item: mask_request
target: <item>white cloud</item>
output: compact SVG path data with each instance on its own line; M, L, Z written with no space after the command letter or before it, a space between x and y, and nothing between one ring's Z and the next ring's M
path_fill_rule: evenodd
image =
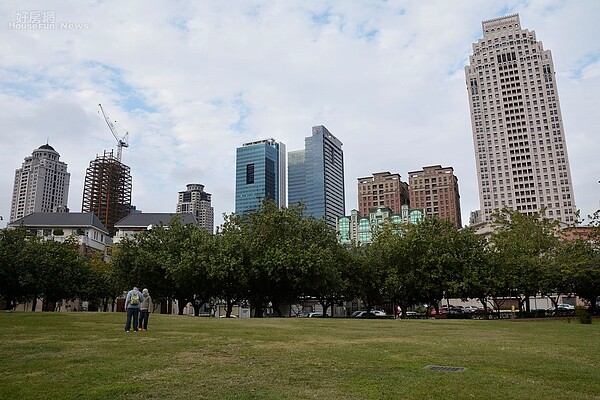
M100 102L130 133L130 146L123 151L123 161L132 168L134 205L146 212L174 212L178 193L188 183L202 183L212 195L217 220L234 209L235 149L244 141L273 137L284 142L289 150L301 149L313 125L323 124L344 142L347 210L357 207L356 178L387 169L407 177L407 173L433 163L453 167L459 179L464 223L470 211L479 208L469 111L463 71L473 42L481 36L481 21L518 11L523 27L536 31L537 36L553 53L578 207L585 216L599 207L600 177L594 149L598 148L597 124L594 118L600 85L598 62L600 28L595 20L600 10L600 4L593 0L573 2L536 0L484 2L473 0L413 2L330 2L307 1L155 2L67 1L52 5L56 20L88 24L88 29L12 30L7 27L19 11L48 10L48 2L29 2L26 7L7 2L0 4L0 67L2 143L0 154L4 171L0 175L0 214L8 220L14 171L33 150L49 140L72 172L69 205L72 211L80 211L84 171L95 155L115 146L115 141L97 110Z

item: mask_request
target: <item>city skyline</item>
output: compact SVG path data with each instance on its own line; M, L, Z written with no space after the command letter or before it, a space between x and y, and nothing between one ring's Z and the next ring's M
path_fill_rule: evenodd
M132 202L142 212L171 212L177 203L177 193L189 182L203 182L212 194L216 227L222 223L222 214L234 212L235 190L235 149L241 143L274 136L290 149L301 149L308 128L322 123L344 142L346 212L358 207L356 179L380 170L406 174L425 165L451 165L460 180L462 222L466 225L470 212L479 209L476 169L470 122L468 94L464 73L473 44L481 37L481 22L519 12L522 26L534 31L544 47L552 51L569 155L576 205L584 218L600 207L600 168L594 157L600 143L594 114L600 91L600 45L593 40L600 32L594 17L600 14L600 4L594 1L569 2L521 1L480 2L465 1L399 5L395 3L359 4L330 2L234 3L230 5L158 2L152 8L133 3L104 2L93 5L73 2L51 5L33 0L26 7L9 3L0 4L0 28L6 55L0 62L2 140L0 186L0 214L4 227L9 218L14 173L28 153L47 142L58 151L71 172L68 209L81 212L84 177L88 161L117 145L96 106L101 102L129 133L129 147L123 150L123 163L130 166L133 179ZM11 21L34 17L33 11L51 11L56 20L83 24L78 28L43 31L11 28Z

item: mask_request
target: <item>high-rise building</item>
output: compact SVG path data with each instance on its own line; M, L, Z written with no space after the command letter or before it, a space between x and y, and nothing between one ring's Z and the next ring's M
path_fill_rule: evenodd
M392 213L400 213L402 205L409 205L409 188L406 182L401 181L401 177L398 173L393 174L389 172L374 173L371 177L358 178L358 211L361 217L369 217L370 209L376 207L388 207Z
M104 152L103 156L97 156L95 160L91 161L89 166L86 171L83 193L82 208L82 212L93 212L109 232L111 236L114 236L116 231L114 226L116 222L129 215L132 209L131 201L132 185L132 179L130 173L130 168L116 159L113 155L112 149L110 152Z
M31 156L26 157L20 169L15 171L10 218L9 223L35 212L55 212L68 211L67 207L70 179L70 175L67 171L67 164L58 160L60 156L51 145L45 144L34 150Z
M482 222L490 221L493 211L505 207L527 213L538 213L545 209L545 216L550 219L565 222L574 222L576 209L554 66L551 52L543 48L542 42L537 40L535 32L522 28L518 13L482 22L483 37L473 44L473 54L469 56L469 65L464 67L470 107L473 139L477 166L481 215Z
M338 217L336 231L337 231L339 243L347 245L352 244L356 244L360 245L365 244L372 243L375 234L383 229L384 223L388 222L395 225L404 224L416 224L421 222L425 215L424 210L411 210L406 203L400 207L400 213L395 213L388 207L376 207L370 208L367 216L362 217L356 209L352 210L350 216L346 216ZM401 232L396 227L395 232Z
M423 209L426 215L432 215L452 221L458 229L462 227L459 189L458 184L458 180L452 167L443 167L439 165L423 167L420 171L409 172L409 180L410 204L412 209Z
M211 205L211 194L204 191L204 185L200 184L186 184L187 190L179 192L176 210L177 214L193 214L196 219L199 226L212 233L214 229L214 209Z
M242 215L246 213L258 210L264 198L273 200L279 208L286 206L286 173L285 166L286 152L285 145L271 138L253 142L245 143L236 150L236 186L235 213Z
M345 215L344 164L342 146L342 142L321 125L312 127L312 136L305 137L305 150L290 152L288 173L289 179L289 204L297 204L302 201L306 208L304 215L313 217L317 219L324 219L330 228L335 229L337 218Z

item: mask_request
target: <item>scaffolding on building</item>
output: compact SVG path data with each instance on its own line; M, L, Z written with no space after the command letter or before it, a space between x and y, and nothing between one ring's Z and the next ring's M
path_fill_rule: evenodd
M115 236L115 224L124 217L130 214L131 210L132 179L130 173L130 168L117 160L113 155L112 149L110 152L104 151L103 156L96 156L95 160L91 161L89 166L86 171L82 204L82 212L93 212L99 219L109 232L111 236Z

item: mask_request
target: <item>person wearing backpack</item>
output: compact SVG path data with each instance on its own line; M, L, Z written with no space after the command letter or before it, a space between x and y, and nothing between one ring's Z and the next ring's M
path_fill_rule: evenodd
M133 324L134 333L138 331L138 318L140 309L140 305L144 300L144 296L135 285L132 290L127 293L125 304L125 308L127 312L127 318L125 327L125 331L129 333L131 326L132 322Z
M149 314L153 307L152 301L151 297L147 288L144 288L142 292L143 296L143 300L140 304L140 308L139 331L147 331L148 322Z

